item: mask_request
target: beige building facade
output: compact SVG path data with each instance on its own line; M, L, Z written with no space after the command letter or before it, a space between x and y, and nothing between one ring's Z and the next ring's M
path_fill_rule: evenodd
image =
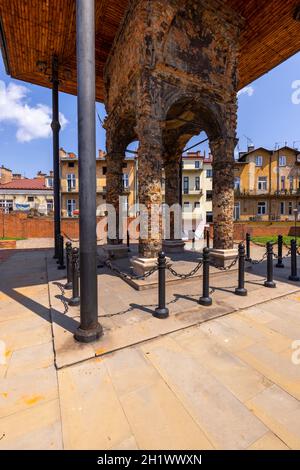
M295 219L295 211L300 209L300 152L298 149L285 146L275 150L271 150L261 147L259 148L249 147L247 152L241 153L235 165L235 201L234 216L235 220L287 221Z

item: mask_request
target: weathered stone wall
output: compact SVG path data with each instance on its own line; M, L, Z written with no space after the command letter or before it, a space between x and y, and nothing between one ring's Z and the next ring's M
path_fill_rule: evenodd
M221 140L233 142L236 134L236 102L239 29L242 20L220 0L133 0L130 5L105 68L106 104L108 115L106 127L115 139L120 139L125 146L135 137L140 141L139 160L139 200L150 209L150 204L161 202L161 170L164 159L164 150L167 135L170 148L174 148L175 155L182 150L190 137L205 130L212 144ZM215 248L232 248L233 230L232 218L233 212L233 174L232 170L233 148L231 144L227 150L218 152L216 160L215 195L221 190L225 200L220 205L220 198L214 197L217 213L215 228ZM161 246L161 240L155 241L151 238L140 242L140 255L148 257L155 255ZM167 187L174 188L176 171L167 170Z

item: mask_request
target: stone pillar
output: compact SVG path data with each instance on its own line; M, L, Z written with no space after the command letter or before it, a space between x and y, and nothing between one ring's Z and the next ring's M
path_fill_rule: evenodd
M132 263L134 270L137 274L142 274L156 264L159 251L162 249L162 219L161 215L162 203L162 190L161 186L162 172L162 154L161 131L161 125L158 119L145 116L140 118L138 125L139 151L138 149L139 172L139 183L138 192L139 202L140 224L139 257L132 257Z
M172 144L166 151L164 155L165 186L165 203L169 209L173 206L178 207L177 211L180 214L175 214L173 210L169 212L170 215L169 220L170 224L169 231L169 235L163 242L163 248L166 253L178 252L182 252L185 244L181 239L182 223L182 214L181 207L179 208L181 200L180 194L182 186L180 181L181 177L180 167L181 163L181 150L176 149ZM175 220L177 216L179 220Z
M224 266L228 265L236 256L237 251L233 246L233 235L234 225L233 221L234 201L234 150L236 143L236 138L220 138L211 142L210 145L213 157L213 210L214 232L213 249L211 254L217 264Z

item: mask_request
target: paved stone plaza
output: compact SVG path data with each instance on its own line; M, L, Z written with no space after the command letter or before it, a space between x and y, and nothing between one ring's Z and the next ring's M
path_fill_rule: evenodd
M4 347L4 364L0 365L0 449L292 449L300 449L300 366L292 362L293 342L300 339L300 284L286 281L289 269L275 270L277 289L264 289L265 264L255 266L246 272L248 297L240 298L233 294L237 278L237 271L211 274L213 305L207 309L198 305L197 300L201 293L201 278L167 284L167 301L171 316L165 320L154 319L152 313L157 301L157 288L137 291L106 269L99 269L99 320L104 328L104 336L97 343L85 345L73 341L73 332L78 326L79 308L68 308L66 302L72 293L63 289L65 280L52 257L52 250L51 249L1 251L0 278L0 339ZM188 272L195 263L192 259L174 263L178 270ZM264 249L253 248L253 256L259 259Z

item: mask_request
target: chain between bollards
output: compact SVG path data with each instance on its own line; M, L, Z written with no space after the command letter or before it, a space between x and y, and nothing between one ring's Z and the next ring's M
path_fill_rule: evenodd
M66 255L67 275L67 282L64 287L65 290L69 290L72 289L72 244L69 240L67 243L66 241Z
M268 288L276 288L276 283L274 282L273 275L273 244L270 242L268 242L267 245L267 279L264 283L264 286Z
M278 235L278 260L276 265L276 268L284 268L283 259L283 237L282 235Z
M235 294L239 296L247 296L247 290L245 287L245 247L243 243L241 243L240 242L238 252L239 250L239 255L238 276L238 286L235 290Z
M169 317L169 311L166 305L166 292L165 288L166 282L166 258L164 253L160 252L158 256L158 306L153 314L154 317L162 319Z
M64 239L62 235L58 235L58 269L61 270L65 269L66 267L64 263Z
M245 260L249 262L250 260L251 262L250 251L250 246L251 238L249 233L246 233L246 255Z
M72 298L68 301L69 306L77 306L80 304L79 289L79 252L78 248L73 248L72 251Z
M207 247L203 249L203 287L202 298L201 296L198 302L199 304L204 306L208 306L212 305L212 300L210 296L208 295L210 294L209 289L209 274L210 254L209 247L208 249Z
M291 275L289 276L289 280L292 281L296 282L299 281L299 278L297 274L297 243L295 239L291 240Z

